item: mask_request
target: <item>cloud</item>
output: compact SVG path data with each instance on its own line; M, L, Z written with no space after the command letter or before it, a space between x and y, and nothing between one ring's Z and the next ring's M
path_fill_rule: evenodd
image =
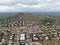
M27 9L27 10L31 9L32 11L32 9L36 10L40 9L38 10L51 10L49 11L55 10L53 11L58 10L60 10L60 0L0 0L0 12L3 11L1 12L6 11L23 11ZM57 8L59 9L56 9Z

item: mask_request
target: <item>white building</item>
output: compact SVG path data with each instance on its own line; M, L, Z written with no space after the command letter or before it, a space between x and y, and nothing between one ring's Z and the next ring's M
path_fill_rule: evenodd
M25 40L26 39L26 35L24 34L20 34L20 40Z

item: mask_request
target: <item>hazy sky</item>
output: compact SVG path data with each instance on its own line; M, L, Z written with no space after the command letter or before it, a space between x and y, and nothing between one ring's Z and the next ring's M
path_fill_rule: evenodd
M42 11L60 11L60 0L0 0L0 12L8 12L21 11L19 12L24 11L22 12L27 11L39 11L37 12Z

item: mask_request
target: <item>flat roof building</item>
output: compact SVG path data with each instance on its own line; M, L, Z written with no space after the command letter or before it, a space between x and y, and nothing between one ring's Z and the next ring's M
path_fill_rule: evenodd
M20 40L22 41L26 40L26 35L24 34L20 34Z

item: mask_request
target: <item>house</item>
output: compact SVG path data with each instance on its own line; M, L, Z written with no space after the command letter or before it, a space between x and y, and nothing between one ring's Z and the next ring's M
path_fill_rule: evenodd
M16 31L21 30L25 30L27 28L24 26L19 26L14 28Z
M2 39L2 42L5 43L5 39Z
M57 31L55 30L51 30L50 33L52 36L53 37L57 37Z
M8 45L13 45L9 43Z
M39 41L44 41L44 38L41 36L39 36Z
M56 25L56 28L59 29L60 29L60 25Z
M26 39L26 34L20 34L20 41L25 41Z
M48 34L42 34L42 38L43 36L44 40L48 40L49 39L47 35Z
M34 34L32 34L32 41L39 41L38 35Z
M27 43L21 42L20 45L30 45Z
M58 36L60 37L60 32L58 32Z

